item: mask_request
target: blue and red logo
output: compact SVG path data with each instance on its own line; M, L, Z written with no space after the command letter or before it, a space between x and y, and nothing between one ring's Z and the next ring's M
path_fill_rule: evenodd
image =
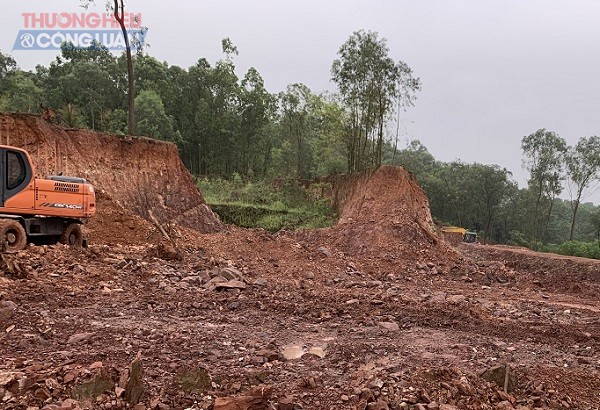
M66 42L77 48L89 48L100 44L110 50L125 50L126 45L119 25L112 14L96 13L21 13L24 20L24 29L20 30L14 43L13 50L59 50ZM124 13L124 20L131 47L142 48L145 44L147 29L142 26L142 17L140 13Z

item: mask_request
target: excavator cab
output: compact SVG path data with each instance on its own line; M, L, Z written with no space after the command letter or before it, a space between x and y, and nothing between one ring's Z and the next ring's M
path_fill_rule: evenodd
M463 242L470 243L475 243L477 240L477 233L468 231L463 235Z
M24 190L31 181L33 177L33 173L32 168L24 151L12 149L8 147L0 147L0 169L3 170L0 174L4 174L4 178L0 178L0 207L4 207L7 200Z

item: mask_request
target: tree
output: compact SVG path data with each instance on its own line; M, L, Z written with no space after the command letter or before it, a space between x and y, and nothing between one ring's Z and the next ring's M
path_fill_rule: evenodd
M134 77L133 62L132 57L131 46L128 33L125 24L125 7L124 0L113 0L112 5L110 0L107 0L107 9L112 9L113 16L118 23L121 29L126 48L126 53L128 80L128 135L135 135L135 100ZM84 8L95 2L95 0L80 0L80 3Z
M40 103L42 102L42 90L35 83L30 73L17 70L10 75L7 79L4 91L0 99L0 110L7 111L33 113L38 112Z
M386 39L380 39L376 32L366 32L362 30L353 33L338 51L339 58L334 61L331 69L332 79L338 86L344 103L350 114L350 133L347 138L348 160L348 167L351 172L362 170L370 166L377 167L381 164L385 125L396 100L405 104L412 103L415 93L420 87L420 80L412 77L412 72L405 62L396 63L389 55Z
M480 214L479 218L483 219L484 234L483 238L484 244L492 232L492 223L498 212L500 207L507 198L514 184L509 179L511 173L507 170L496 165L473 164L470 168L469 177L469 185L473 188L470 190L465 190L463 194L472 197L477 203Z
M279 94L280 117L280 123L282 128L283 140L287 143L286 147L288 152L283 152L283 161L294 167L294 175L298 178L309 178L313 165L311 162L312 156L310 140L314 131L311 121L312 110L311 105L316 97L306 85L302 84L291 84L287 86L286 91Z
M145 90L138 95L135 102L138 110L138 132L142 135L161 140L173 141L177 141L176 134L173 129L173 119L167 115L161 98L158 93L152 90Z
M61 120L69 126L82 125L90 128L103 130L107 118L114 109L126 109L119 90L120 74L114 56L104 47L96 43L87 48L77 48L66 42L61 48L61 54L50 66L47 70L38 69L37 74L43 86L46 102L57 111L63 111L67 113L78 113L75 117L69 114L65 116L61 115ZM77 121L70 121L76 117Z
M530 173L529 185L535 197L535 202L531 233L531 241L535 242L538 232L538 222L541 202L544 196L550 199L547 221L550 219L554 197L562 192L561 183L563 176L563 171L564 165L563 161L567 146L566 141L553 132L543 129L539 129L534 133L527 136L523 137L521 144L523 152L526 157L523 162L524 166Z
M135 101L134 78L133 66L130 42L126 27L124 21L124 0L114 0L114 4L113 13L115 18L119 24L123 35L126 47L128 82L128 131L129 135L135 135Z
M5 91L7 87L7 78L13 73L17 70L17 65L15 60L10 55L4 54L0 50L0 93Z
M263 78L255 68L251 67L241 81L240 96L240 114L241 120L239 133L242 140L237 145L238 155L241 159L240 162L239 171L247 175L253 175L258 172L264 174L266 170L260 160L261 156L269 147L264 144L264 129L272 119L274 108L274 103L272 95L268 93L264 86Z
M20 70L15 60L10 56L0 52L0 110L6 111L23 112L31 113L38 112L39 106L43 99L42 94L43 90L36 83L36 79L34 74Z
M394 165L401 165L410 172L415 175L420 182L423 182L421 177L431 172L435 164L435 159L425 146L417 139L407 141L406 146L404 149L397 151L395 146L393 147L392 158L388 161Z
M313 162L315 164L314 175L321 176L326 176L334 174L339 174L347 172L346 152L343 139L347 132L346 124L347 124L346 112L340 104L326 95L320 95L315 100L312 123L316 134L311 144L314 157Z
M577 213L584 190L588 188L597 177L600 170L600 137L593 136L588 138L582 137L574 147L569 147L565 156L567 175L572 184L568 184L571 201L571 207L572 213L569 240L573 240L576 222ZM574 192L570 187L574 185Z
M138 95L141 91L150 90L155 91L161 98L165 105L172 105L175 95L177 91L175 85L170 76L168 63L159 61L155 58L145 54L137 54L133 60L133 64L135 77L134 81ZM136 104L136 127L138 121L137 108Z
M422 178L422 185L427 193L430 203L432 214L443 221L457 225L476 229L480 226L475 226L477 221L475 205L470 189L470 186L472 178L469 174L469 165L459 161L455 161L450 163L441 163L435 164L435 167Z
M239 133L241 118L239 114L240 108L240 86L239 79L235 72L235 67L226 49L224 48L227 58L216 63L210 74L208 86L210 94L207 103L208 112L203 109L199 112L203 115L207 114L211 117L204 117L204 121L208 124L209 130L208 138L205 140L208 154L210 154L209 163L214 172L231 177L238 169L236 147L239 141Z

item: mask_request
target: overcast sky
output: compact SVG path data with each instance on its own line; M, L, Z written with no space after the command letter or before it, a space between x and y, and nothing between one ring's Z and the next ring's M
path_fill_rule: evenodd
M540 128L553 130L573 145L581 136L600 135L600 1L506 0L437 1L277 0L170 0L128 0L129 11L142 13L142 24L148 27L149 54L172 65L188 67L204 56L213 62L221 57L220 39L229 36L240 52L236 60L240 76L252 65L260 71L270 92L282 91L288 83L303 82L316 92L336 89L330 80L330 67L340 46L352 32L361 29L376 31L387 39L392 58L406 62L421 79L423 87L415 106L403 115L404 138L418 138L437 159L498 164L512 171L516 180L523 186L527 176L521 168L520 139ZM80 12L78 0L27 0L2 2L0 50L12 54L23 69L31 69L37 64L48 64L55 55L47 51L11 51L17 34L24 25L22 12ZM104 0L97 0L95 11L104 12Z

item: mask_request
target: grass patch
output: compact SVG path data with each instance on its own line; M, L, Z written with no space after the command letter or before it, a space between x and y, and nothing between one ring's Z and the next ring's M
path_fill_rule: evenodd
M311 185L307 188L292 180L281 181L271 184L261 181L243 182L235 177L232 181L218 179L202 180L198 182L202 193L206 201L225 223L247 228L260 228L274 232L284 229L288 230L321 228L334 225L338 219L325 194L332 188L327 184L320 183Z

